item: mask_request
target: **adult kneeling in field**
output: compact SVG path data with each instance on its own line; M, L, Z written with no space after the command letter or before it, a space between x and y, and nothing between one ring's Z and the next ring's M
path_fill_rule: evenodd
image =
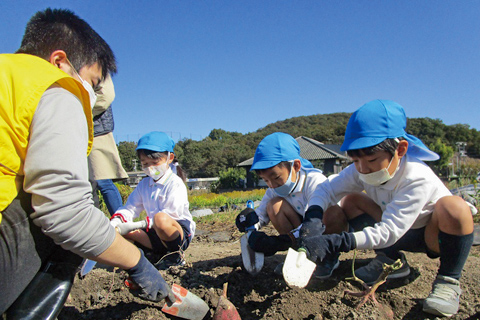
M62 307L83 257L125 269L140 286L142 298L157 301L167 297L174 302L175 298L166 282L138 248L118 234L101 211L93 206L92 191L88 178L87 154L90 150L93 137L92 108L96 99L94 89L108 74L117 72L113 53L107 43L84 21L70 11L46 9L35 14L27 25L20 49L14 54L0 54L0 187L0 285L2 292L0 303L0 315L7 311L7 318L55 319Z
M400 258L404 267L389 275L390 279L409 276L410 270L404 255L400 250L425 253L431 258L440 257L440 267L431 293L423 302L423 311L437 315L450 316L458 312L461 291L459 279L473 241L473 222L471 210L463 199L452 195L442 182L422 160L436 160L440 157L430 150L417 138L406 133L406 117L403 108L395 102L386 100L376 100L366 104L353 113L348 123L342 150L346 150L354 163L336 175L331 176L316 189L310 210L316 210L320 216L324 209L342 199L340 209L325 212L323 221L329 230L335 230L340 234L320 235L317 230L324 228L320 219L315 219L303 224L300 234L300 245L308 250L311 259L326 259L333 255L355 249L375 249L378 256L367 265L355 271L356 276L368 284L375 282L383 270L383 263L390 264Z

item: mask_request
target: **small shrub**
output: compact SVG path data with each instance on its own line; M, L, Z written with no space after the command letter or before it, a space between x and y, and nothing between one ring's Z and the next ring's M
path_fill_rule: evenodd
M235 219L238 214L241 210L233 210L231 211L218 213L204 216L200 217L193 217L194 221L199 225L203 224L204 225L211 225L216 223L227 224L233 225L235 223Z
M134 189L127 185L116 183L115 184L119 191L121 195L122 199L122 203L125 204L129 196L133 191Z
M237 191L222 193L221 194L215 193L205 193L197 195L189 195L190 209L211 208L217 208L226 204L229 206L233 205L237 205L244 204L249 200L255 201L262 199L265 193L266 189L254 189L256 190L244 191Z
M245 170L240 168L229 168L225 171L220 171L219 176L219 180L211 184L210 188L212 192L217 192L221 189L230 189L239 187L239 182L241 179L245 180Z

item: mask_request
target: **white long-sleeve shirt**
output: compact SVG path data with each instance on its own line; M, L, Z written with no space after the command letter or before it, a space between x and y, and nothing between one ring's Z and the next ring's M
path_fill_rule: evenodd
M393 178L381 186L375 187L360 181L358 172L353 164L346 168L337 175L332 175L316 189L312 204L320 205L324 210L336 202L349 193L364 191L383 211L382 220L373 227L369 227L354 233L358 249L379 249L391 246L397 241L410 229L416 229L426 226L431 217L436 202L441 198L452 194L444 184L424 162L407 154L401 161L400 167Z
M299 180L291 194L284 198L293 208L297 213L303 217L311 204L311 199L317 186L327 179L319 169L303 168L298 172L299 176ZM267 203L273 198L278 196L272 188L268 188L259 206L255 209L260 221L260 226L264 226L268 224L270 220L267 213Z
M151 220L159 212L163 212L167 214L175 220L189 220L191 232L193 237L196 225L189 210L188 193L185 185L181 178L179 177L169 168L165 174L156 182L150 177L143 178L128 198L126 204L118 209L115 213L122 215L126 221L130 221L139 216L144 209Z

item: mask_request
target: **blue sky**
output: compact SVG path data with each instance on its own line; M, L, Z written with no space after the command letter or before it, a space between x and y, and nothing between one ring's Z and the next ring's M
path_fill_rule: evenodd
M109 43L116 55L119 71L115 78L116 98L113 104L116 125L114 133L117 141L127 140L136 141L143 134L153 130L166 131L176 140L183 138L203 139L214 129L249 133L279 120L299 116L340 112L352 112L368 101L379 98L395 100L404 107L408 117L427 117L440 119L446 124L463 123L480 130L480 1L383 1L370 0L348 1L265 1L261 0L225 1L50 1L2 0L0 4L0 53L12 53L19 47L26 23L35 12L49 7L70 9L84 19Z

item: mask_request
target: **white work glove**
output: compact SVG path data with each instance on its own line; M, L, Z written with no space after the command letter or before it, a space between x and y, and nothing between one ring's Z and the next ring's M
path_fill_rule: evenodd
M145 219L140 221L134 222L123 222L121 218L114 218L111 220L111 224L120 235L125 235L132 231L139 229L147 229L147 231L152 227L153 223L153 221L151 221L148 217Z
M117 228L118 225L119 227L119 225L124 223L122 219L121 218L117 216L118 217L114 217L110 220L110 224L115 228Z
M127 234L132 231L139 229L143 229L147 227L147 225L148 225L146 220L142 220L142 221L122 223L115 227L116 231L122 236Z

